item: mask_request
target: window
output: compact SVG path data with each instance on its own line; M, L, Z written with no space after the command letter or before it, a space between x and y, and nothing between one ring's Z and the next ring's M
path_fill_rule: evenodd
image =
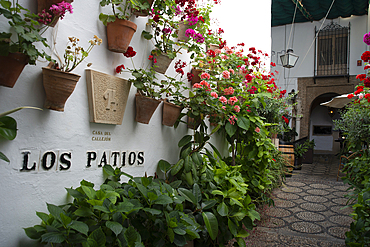
M313 126L313 135L331 135L332 133L332 126Z
M316 43L316 61L315 76L327 76L344 75L348 75L348 59L349 31L349 27L343 27L337 24L331 23L319 32Z

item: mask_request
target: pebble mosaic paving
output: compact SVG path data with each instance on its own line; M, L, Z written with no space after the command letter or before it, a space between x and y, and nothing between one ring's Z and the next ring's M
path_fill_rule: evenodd
M325 161L317 160L312 164L303 164L302 170L294 170L292 177L287 178L283 186L273 192L273 197L275 200L275 207L265 207L260 209L261 217L261 221L257 223L257 226L251 234L246 240L247 246L251 246L264 247L262 246L281 247L295 246L304 247L330 247L345 246L345 234L349 229L352 219L349 215L352 211L350 207L345 208L347 200L344 196L347 192L348 187L340 180L336 182L338 167L338 160L332 157Z

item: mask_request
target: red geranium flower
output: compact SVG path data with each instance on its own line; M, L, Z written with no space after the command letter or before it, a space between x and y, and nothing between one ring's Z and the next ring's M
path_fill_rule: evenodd
M126 49L128 50L124 53L122 54L128 58L133 57L137 54L136 53L133 49L134 48L130 46Z
M370 51L366 51L362 54L361 58L364 62L368 62L370 59Z
M349 99L351 99L355 96L352 94L351 94L347 95L348 100Z
M370 77L369 79L368 77L364 79L364 86L366 87L370 87Z
M115 70L116 70L116 73L120 73L124 68L125 70L125 68L123 64L118 66L117 66Z
M366 78L366 74L358 74L356 77L356 79L360 79L358 80L362 81Z

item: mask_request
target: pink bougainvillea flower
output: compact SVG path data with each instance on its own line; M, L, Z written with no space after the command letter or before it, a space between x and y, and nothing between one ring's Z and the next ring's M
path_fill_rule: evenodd
M255 132L259 133L260 131L260 129L261 128L257 127L255 128Z
M229 71L231 74L235 74L235 71L231 68L230 67Z
M225 60L229 59L229 57L225 55L222 55L221 58Z
M368 45L370 45L370 33L366 33L363 38L363 41Z
M240 112L240 106L236 105L234 107L235 112L238 112L236 113Z
M195 33L194 40L198 43L204 43L205 39L201 33L197 33L196 35Z
M227 98L223 96L222 95L219 99L219 101L223 103L227 103Z
M196 33L193 29L187 29L185 32L185 36L188 37L194 37Z
M215 53L217 54L221 54L222 50L221 52L221 49L215 49Z
M225 110L226 110L226 106L222 106L222 109Z
M205 72L201 74L201 79L210 79L210 74L209 74Z
M168 34L172 33L172 32L171 28L163 28L162 32L166 34Z
M70 12L71 14L73 13L73 9L71 4L63 1L62 2L55 4L52 5L49 10L56 16L59 16L61 20L64 18L66 11Z
M215 98L218 98L218 94L215 92L211 92L211 96Z
M222 74L223 78L228 79L230 78L230 72L228 71L223 71Z

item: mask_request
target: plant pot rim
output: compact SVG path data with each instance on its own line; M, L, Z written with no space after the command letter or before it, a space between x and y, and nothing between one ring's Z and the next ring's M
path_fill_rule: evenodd
M136 33L137 28L137 24L136 24L133 22L129 20L116 18L116 20L112 22L108 22L107 25L108 26L109 24L116 23L116 24L118 23L123 24L128 27L129 27L134 30L135 30Z
M160 102L164 100L160 99L157 99L143 95L139 93L136 93L135 96L138 96L147 98L151 99L155 101L160 101Z
M53 72L57 73L66 74L75 75L73 76L81 77L80 75L72 73L73 72L67 72L63 71L48 67L42 67L43 70L55 71Z
M173 103L169 102L165 99L166 100L161 100L165 103L163 104L167 104L178 108L182 108L183 110L184 107L177 105Z

